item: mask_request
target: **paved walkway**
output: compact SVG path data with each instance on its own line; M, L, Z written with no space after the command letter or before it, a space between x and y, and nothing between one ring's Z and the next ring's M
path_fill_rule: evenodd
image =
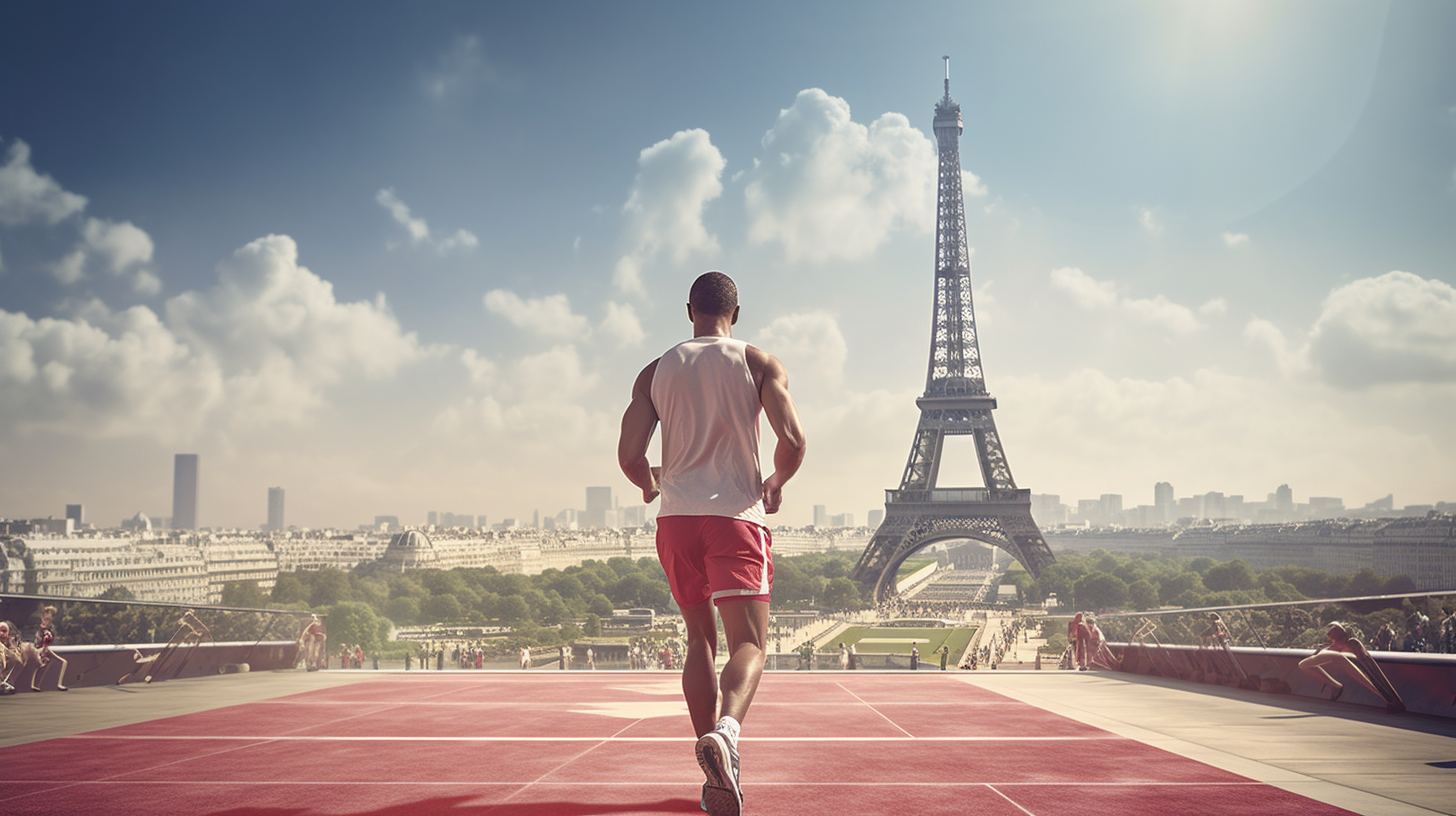
M1122 674L1045 671L984 671L956 675L998 693L1160 748L1363 814L1403 816L1437 813L1456 814L1456 720L1415 715L1390 716L1375 709ZM171 681L149 685L88 688L0 698L0 745L13 745L355 682L379 673L338 670L318 673L272 672Z

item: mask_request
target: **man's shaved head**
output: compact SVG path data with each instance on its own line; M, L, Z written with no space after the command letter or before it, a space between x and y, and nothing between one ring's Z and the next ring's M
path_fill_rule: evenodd
M709 271L698 277L690 288L689 304L695 312L706 315L723 316L732 316L738 305L736 285L730 277L718 271Z

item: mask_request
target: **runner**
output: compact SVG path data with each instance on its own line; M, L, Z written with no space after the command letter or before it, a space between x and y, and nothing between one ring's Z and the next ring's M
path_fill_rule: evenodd
M738 816L743 798L739 783L738 734L764 669L772 572L771 544L765 516L779 510L783 487L798 469L805 455L804 433L788 389L787 371L779 359L730 336L739 314L736 284L721 272L708 272L694 281L687 306L694 337L675 346L640 372L622 422L618 453L620 466L648 503L662 495L657 532L658 552L689 635L681 683L698 739L696 755L706 777L701 805L713 816ZM765 415L777 439L773 474L762 480L758 456L759 411ZM730 655L720 680L714 669L720 615ZM647 450L659 422L662 426L662 467L650 467Z
M60 664L60 672L57 679L57 691L69 691L64 682L65 674L69 663L51 650L55 640L54 625L54 616L57 611L56 606L46 605L41 610L41 623L36 635L35 646L39 662L39 666L32 675L31 687L33 691L41 691L40 682L45 671L52 661Z

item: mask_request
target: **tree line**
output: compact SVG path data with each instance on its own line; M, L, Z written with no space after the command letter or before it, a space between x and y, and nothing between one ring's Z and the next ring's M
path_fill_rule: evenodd
M393 627L436 624L459 625L497 625L511 628L517 636L502 646L511 650L521 645L550 646L599 632L599 622L621 608L650 608L660 613L677 612L662 568L656 557L616 557L605 561L591 560L562 569L549 569L537 575L503 574L492 568L423 569L400 573L387 572L372 563L351 570L327 569L280 573L270 594L251 581L226 584L220 602L226 607L314 609L327 614L330 643L357 643L370 652L382 649ZM867 606L867 591L847 576L854 563L852 555L819 552L780 559L775 563L774 597L776 606L835 611Z
M1015 564L1002 581L1016 585L1023 603L1041 604L1055 593L1060 606L1084 610L1150 610L1165 606L1188 608L1407 593L1417 591L1413 579L1404 575L1383 577L1368 568L1349 575L1338 575L1302 566L1280 566L1257 571L1239 558L1221 563L1210 557L1180 558L1154 553L1110 553L1102 549L1084 553L1065 551L1056 554L1057 560L1035 578Z

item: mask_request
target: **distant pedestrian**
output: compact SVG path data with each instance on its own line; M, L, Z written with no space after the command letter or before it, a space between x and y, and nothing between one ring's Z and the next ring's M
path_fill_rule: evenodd
M918 670L920 656L918 648L918 645L912 644L912 648L910 656L910 666L911 670Z

